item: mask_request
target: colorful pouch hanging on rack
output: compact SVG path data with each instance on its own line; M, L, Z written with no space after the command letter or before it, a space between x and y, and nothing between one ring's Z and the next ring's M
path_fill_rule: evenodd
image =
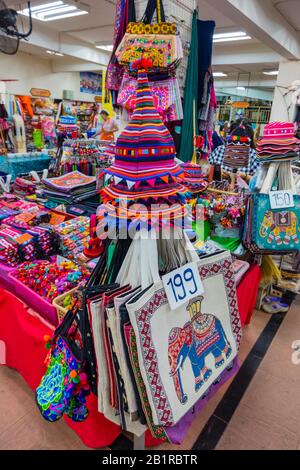
M140 23L129 23L127 30L116 52L116 56L120 64L128 66L134 61L143 58L152 60L153 67L148 70L149 74L158 72L175 70L183 58L183 52L181 40L178 31L177 25L172 23L166 23L162 0L149 0L146 9L143 19ZM157 10L157 24L151 24L155 10Z
M85 402L83 391L77 386L80 384L81 364L74 356L65 339L59 336L56 340L49 357L48 365L46 373L36 391L36 400L42 415L47 421L54 422L61 418L65 413L75 421L81 422L87 418L88 413Z
M176 78L169 78L164 80L149 82L155 106L164 121L181 120L183 117L183 112L178 81ZM127 111L132 112L135 108L137 85L137 79L126 73L123 78L118 97L118 103L127 109Z
M56 330L53 339L45 336L46 346L50 350L47 360L47 370L36 390L36 402L43 417L48 421L53 422L59 420L65 412L73 421L80 422L86 419L88 415L85 398L89 393L89 388L87 384L87 377L85 373L85 352L84 345L86 338L84 323L78 305L71 309L66 315Z

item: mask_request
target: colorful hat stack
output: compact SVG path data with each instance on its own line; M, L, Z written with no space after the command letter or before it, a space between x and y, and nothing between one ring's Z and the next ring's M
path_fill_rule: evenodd
M172 212L174 208L174 204L179 203L181 214L182 210L180 202L184 200L187 190L183 185L177 182L177 178L183 171L181 167L175 163L175 147L173 139L168 130L163 123L155 107L149 85L146 70L149 65L148 60L142 59L133 63L133 67L138 69L138 83L135 110L129 123L117 140L115 152L115 163L104 171L111 176L113 181L101 191L104 204L111 209L110 205L116 206L126 200L128 209L122 211L123 218L130 216L130 206L134 203L140 203L147 206L151 204L166 204L173 205Z
M294 135L294 127L293 123L283 122L274 122L265 126L263 137L258 143L256 148L259 159L263 162L287 161L299 158L300 142Z
M207 189L208 183L205 179L200 165L190 162L189 162L182 165L183 170L183 174L179 178L188 189L192 193L201 193Z
M249 137L245 136L230 135L227 142L225 150L223 163L228 167L234 169L238 170L240 168L244 168L248 166L249 159L250 143L251 142Z

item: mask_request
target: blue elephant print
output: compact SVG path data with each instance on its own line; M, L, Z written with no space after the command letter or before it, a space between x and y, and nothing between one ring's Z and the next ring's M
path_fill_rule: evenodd
M187 322L183 328L174 328L170 331L168 345L168 356L170 368L170 374L173 378L175 388L178 399L183 404L187 403L188 397L184 392L181 377L181 371L187 358L189 358L193 371L195 379L195 392L199 391L212 375L213 371L206 366L205 360L211 354L214 356L216 369L220 368L231 355L232 349L219 319L215 316L211 314L203 314L201 311L201 304L204 297L198 297L190 302L187 308L192 321Z

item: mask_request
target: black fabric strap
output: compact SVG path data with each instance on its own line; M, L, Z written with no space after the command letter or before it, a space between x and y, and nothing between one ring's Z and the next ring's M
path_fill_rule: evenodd
M159 0L148 0L148 2L144 15L142 19L142 22L146 24L151 24L154 14L157 9L158 3ZM160 0L161 19L162 23L166 21L165 17L165 13L164 9L163 2L164 1Z

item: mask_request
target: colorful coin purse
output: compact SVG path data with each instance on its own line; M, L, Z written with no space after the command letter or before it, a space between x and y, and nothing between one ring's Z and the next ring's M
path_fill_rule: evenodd
M89 392L87 385L86 375L83 371L82 352L74 340L67 337L58 333L50 343L50 338L46 337L47 345L51 348L47 360L47 370L36 390L36 402L43 417L48 421L53 422L58 420L65 414L74 421L80 422L86 419L88 415L88 411L86 405L86 396ZM56 331L57 332L63 329L69 331L70 319L75 318L74 314L71 310ZM77 328L72 335L77 333Z

